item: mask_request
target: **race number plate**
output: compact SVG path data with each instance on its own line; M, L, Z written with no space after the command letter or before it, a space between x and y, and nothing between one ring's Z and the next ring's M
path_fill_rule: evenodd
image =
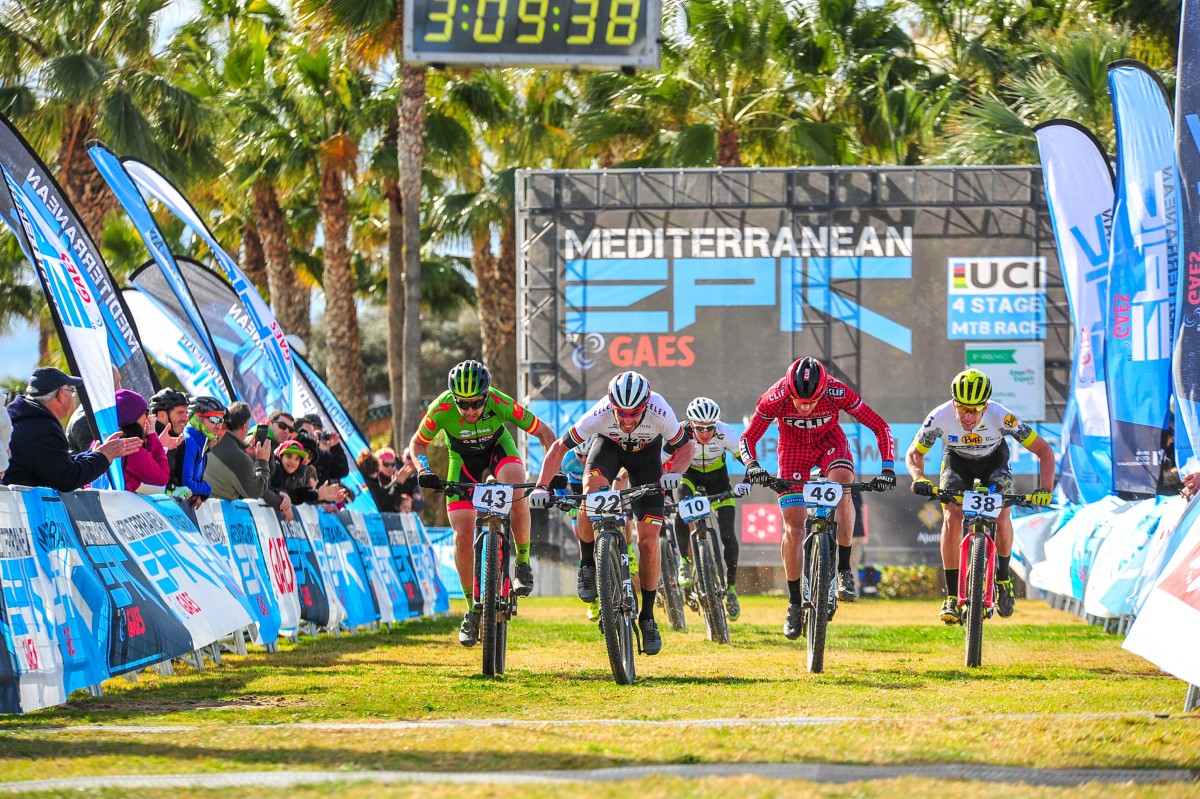
M611 490L593 492L585 497L585 506L588 518L594 522L606 517L620 516L622 512L620 492Z
M699 495L693 495L678 503L677 508L677 512L681 519L686 522L692 522L709 514L711 510L711 503L707 496Z
M841 501L843 494L843 487L841 483L831 482L809 482L804 484L803 493L806 505L830 507L836 506Z
M488 483L475 486L472 493L472 502L476 511L482 513L490 513L500 516L506 516L510 514L513 495L513 486L504 484Z
M964 492L962 506L965 515L980 516L987 518L997 518L1003 509L1003 495L981 492Z

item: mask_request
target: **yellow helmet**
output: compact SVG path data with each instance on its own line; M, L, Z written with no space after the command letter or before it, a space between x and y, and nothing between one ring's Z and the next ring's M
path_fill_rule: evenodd
M965 405L981 405L989 400L992 390L991 382L987 375L976 369L967 369L956 375L951 384L953 401Z

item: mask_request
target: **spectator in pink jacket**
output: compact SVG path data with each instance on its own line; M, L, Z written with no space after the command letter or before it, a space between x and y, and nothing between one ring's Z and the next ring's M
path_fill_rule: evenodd
M114 396L119 426L124 437L141 439L144 445L126 457L123 463L126 490L146 494L164 492L170 476L167 455L159 436L154 434L153 421L149 415L147 400L134 391L119 388Z

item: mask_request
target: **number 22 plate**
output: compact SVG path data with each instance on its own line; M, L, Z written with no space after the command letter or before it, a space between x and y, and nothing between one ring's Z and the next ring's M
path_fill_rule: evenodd
M612 490L594 492L586 496L585 503L585 508L589 519L595 521L607 517L618 516L622 513L620 492Z

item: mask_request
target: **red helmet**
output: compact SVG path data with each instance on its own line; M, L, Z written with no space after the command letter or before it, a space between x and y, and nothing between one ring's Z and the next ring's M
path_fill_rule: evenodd
M825 390L828 379L827 372L821 363L815 358L808 356L795 361L789 368L786 374L786 383L789 394L794 399L801 402L810 402L816 400Z

